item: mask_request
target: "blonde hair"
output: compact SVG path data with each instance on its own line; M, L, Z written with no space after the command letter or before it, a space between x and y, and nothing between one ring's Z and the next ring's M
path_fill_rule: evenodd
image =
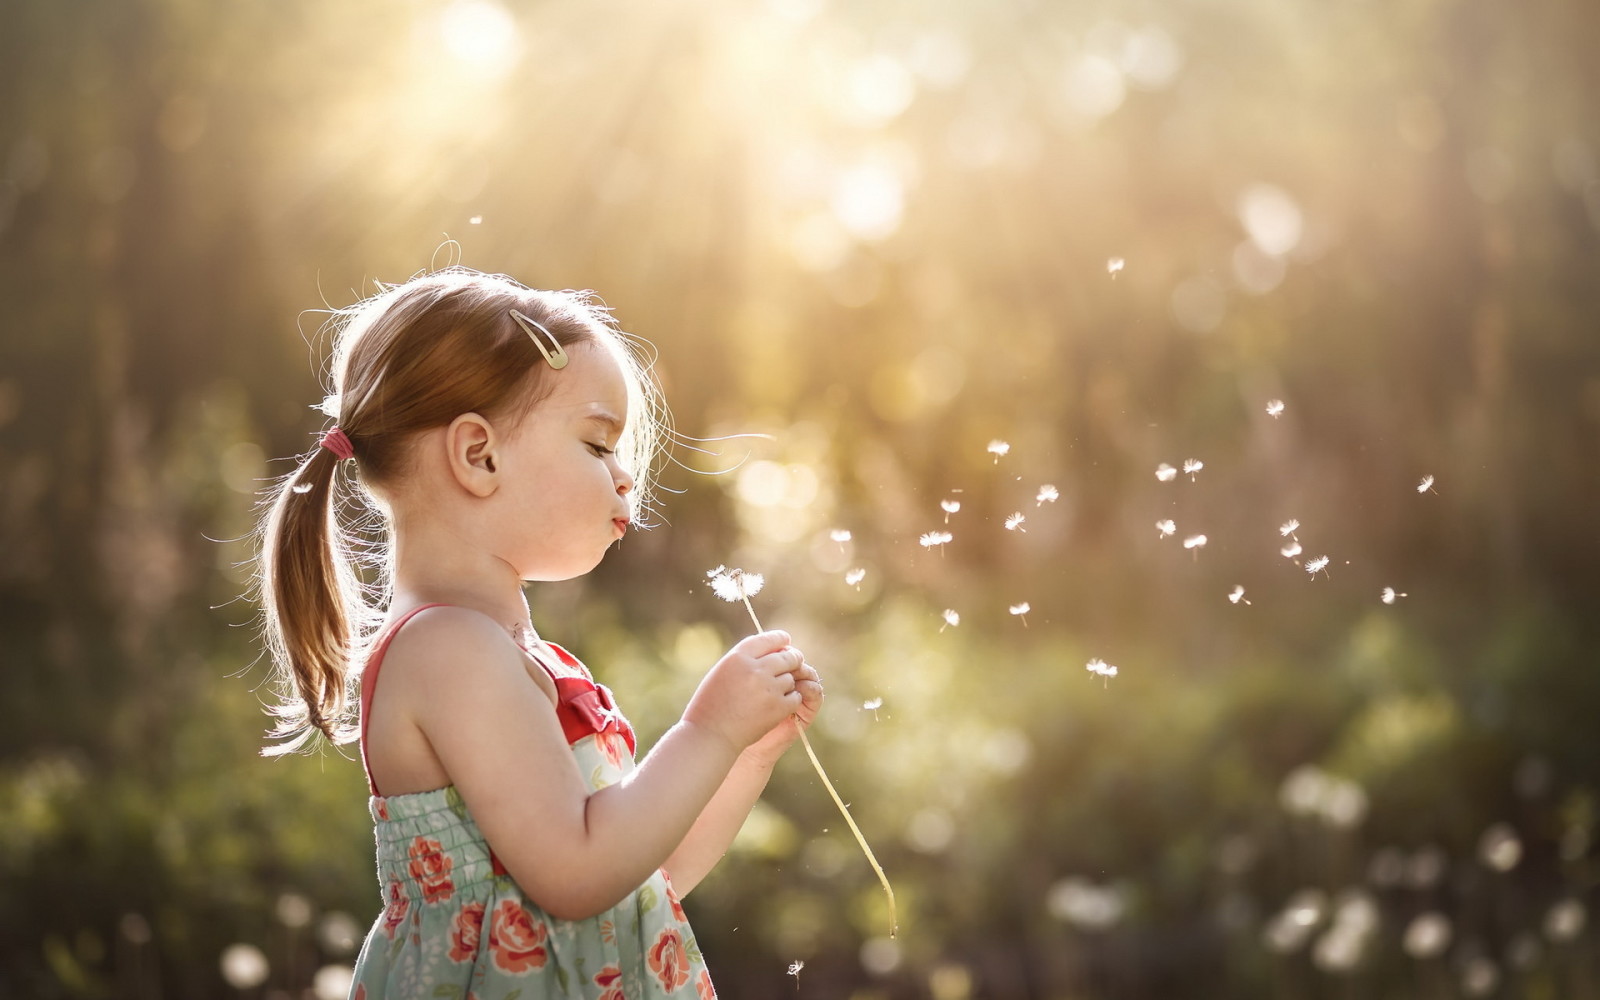
M276 719L266 756L302 750L319 732L336 745L354 740L351 666L389 600L388 516L377 494L405 475L413 436L469 412L517 421L549 394L554 373L530 338L509 316L513 308L543 325L563 347L587 342L609 350L623 366L631 413L616 454L636 481L627 498L637 521L649 510L653 466L668 419L646 357L590 292L532 290L506 277L452 266L414 278L334 313L333 389L323 408L352 443L358 480L340 472L346 464L321 445L313 448L263 499L258 568L264 644L271 655L278 703L268 708ZM363 512L346 512L347 500Z

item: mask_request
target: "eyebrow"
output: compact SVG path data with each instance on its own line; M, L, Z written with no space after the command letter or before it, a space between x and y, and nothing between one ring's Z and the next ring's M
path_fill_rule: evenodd
M605 425L616 435L620 435L624 429L624 421L608 411L600 411L586 415L585 420Z

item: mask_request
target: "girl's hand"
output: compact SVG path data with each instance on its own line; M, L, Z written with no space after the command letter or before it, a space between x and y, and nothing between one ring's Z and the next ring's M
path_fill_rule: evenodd
M824 693L819 674L814 667L804 664L792 674L796 679L796 690L801 694L801 703L793 715L776 725L745 751L745 756L761 766L771 767L798 737L814 720L820 708Z
M781 631L766 631L740 641L712 667L695 692L683 714L683 720L723 738L736 753L743 751L805 706L807 694L800 686L805 679L796 675L804 669L804 655L790 645L790 635ZM812 698L820 702L820 686Z

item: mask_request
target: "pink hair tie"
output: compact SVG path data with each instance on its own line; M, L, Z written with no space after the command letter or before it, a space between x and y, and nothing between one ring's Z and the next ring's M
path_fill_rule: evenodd
M322 434L319 442L320 446L334 453L339 460L348 460L354 458L354 451L353 446L347 435L339 427L335 426Z

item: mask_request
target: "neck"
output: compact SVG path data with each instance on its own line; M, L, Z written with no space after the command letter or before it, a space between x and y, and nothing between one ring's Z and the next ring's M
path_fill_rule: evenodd
M427 534L396 530L393 539L393 594L391 610L406 610L422 604L442 603L475 609L497 621L520 640L533 631L527 601L522 589L522 582L513 568L502 560L455 540L430 538Z

